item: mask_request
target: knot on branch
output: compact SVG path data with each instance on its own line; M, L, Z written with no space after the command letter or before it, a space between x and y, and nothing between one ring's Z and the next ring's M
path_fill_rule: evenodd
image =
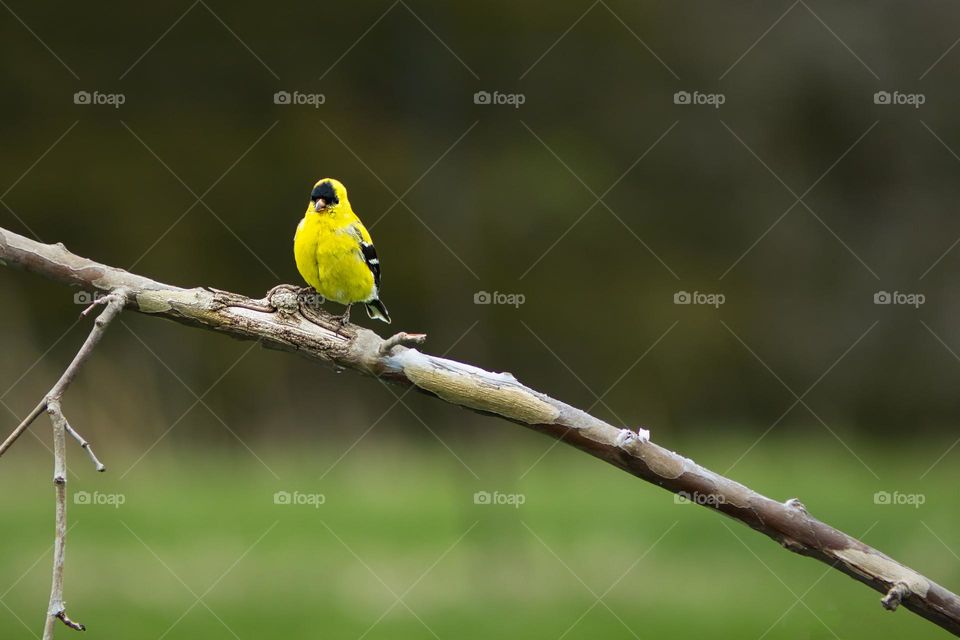
M289 285L278 285L269 291L265 297L270 306L282 314L292 315L298 311L300 307L300 292L299 288Z
M908 585L903 582L896 582L889 590L885 596L881 599L881 603L884 608L891 611L895 611L903 600L905 598L909 596L912 592Z
M803 514L807 514L808 512L804 504L797 498L792 498L787 500L784 504L787 508L795 509L803 513Z
M635 442L643 443L644 442L648 442L650 438L650 431L643 428L638 428L636 432L629 429L620 429L615 439L615 445L620 448L624 448L629 445Z
M250 303L250 301L236 302L230 305L243 307L266 312L276 312L283 316L293 316L299 314L308 321L322 328L334 331L340 335L345 328L344 324L321 308L327 300L312 288L281 284L274 287L267 292L263 300ZM347 335L353 330L346 330Z

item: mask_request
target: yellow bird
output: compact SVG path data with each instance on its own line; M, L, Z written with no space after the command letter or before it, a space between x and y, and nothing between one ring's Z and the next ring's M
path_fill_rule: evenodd
M314 185L306 211L297 228L294 240L294 253L297 267L303 279L323 297L347 306L340 320L342 324L348 323L351 304L364 303L369 317L391 323L389 313L379 298L381 266L369 233L351 207L345 186L337 180L325 177Z

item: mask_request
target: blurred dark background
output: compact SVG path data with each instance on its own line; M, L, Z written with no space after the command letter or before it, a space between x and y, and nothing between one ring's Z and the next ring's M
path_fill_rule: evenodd
M841 474L878 489L891 464L917 482L926 469L949 473L960 454L952 450L960 408L956 277L960 259L960 127L955 115L960 97L960 8L953 3L701 2L448 3L444 2L80 3L6 1L0 12L0 132L0 226L178 286L206 285L258 296L280 281L298 283L291 238L316 178L339 177L376 242L384 268L383 295L397 329L429 333L428 350L499 371L620 425L649 427L657 441L723 471L776 445L787 460L794 442L815 442ZM232 467L263 475L303 442L332 461L347 450L378 456L395 446L437 448L431 460L471 488L477 460L500 459L521 482L548 442L411 393L398 405L394 392L373 381L327 372L312 363L129 313L111 333L67 399L72 418L121 472L209 450L235 452ZM89 330L70 291L24 274L0 268L0 422L12 427L50 386ZM723 305L675 304L682 292L723 295ZM475 303L479 292L522 295L523 305ZM889 462L907 433L920 440L911 458ZM883 292L905 296L922 294L923 304L876 304ZM478 93L521 95L522 104L484 104ZM678 94L722 96L722 105L686 104ZM753 480L777 477L777 465L756 471ZM387 328L354 313L354 320L385 334ZM46 459L32 438L21 446Z
M298 282L289 242L313 180L331 174L348 184L355 207L372 228L385 266L384 294L401 328L427 331L434 351L443 351L477 321L453 354L481 365L513 371L529 383L584 406L602 393L676 321L676 327L604 397L624 420L670 431L770 423L804 391L876 321L876 326L805 399L829 422L863 432L953 429L960 407L955 389L960 365L946 347L960 349L951 283L960 255L946 252L960 235L957 216L960 134L955 123L957 64L951 53L929 68L956 39L956 8L940 3L854 6L798 5L750 49L789 3L681 3L674 6L597 4L558 43L554 42L587 8L571 2L548 10L509 4L397 4L341 4L203 5L128 7L105 3L23 5L17 13L63 62L8 13L3 21L3 163L5 228L65 244L84 255L179 285L203 284L258 295L279 281ZM10 381L61 333L74 308L35 279L7 273L1 278ZM320 376L311 368L258 353L222 387L340 406L370 402L371 386ZM127 320L192 385L202 385L234 356L220 341L133 318ZM150 364L127 372L144 392L179 394L183 388ZM724 293L722 308L674 305L673 293L680 290ZM927 298L922 307L873 305L875 291L920 292ZM473 294L479 290L524 294L522 307L474 305ZM924 94L922 107L874 104L879 90ZM676 91L724 94L721 107L673 104ZM73 104L75 91L123 94L121 106ZM474 104L476 91L524 94L522 106ZM323 105L274 104L276 91L323 94ZM800 408L780 428L803 429L811 416ZM740 344L735 333L784 381L783 385ZM583 213L648 150L603 200ZM237 429L258 431L257 421L245 421ZM577 374L571 376L537 337Z

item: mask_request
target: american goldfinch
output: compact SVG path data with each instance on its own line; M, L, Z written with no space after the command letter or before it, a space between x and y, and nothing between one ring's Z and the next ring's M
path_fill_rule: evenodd
M381 266L369 233L351 207L345 186L337 180L325 177L314 185L306 211L297 228L294 240L294 254L297 267L303 279L323 297L347 306L341 321L342 325L348 323L351 304L364 303L369 317L391 323L389 313L379 298Z

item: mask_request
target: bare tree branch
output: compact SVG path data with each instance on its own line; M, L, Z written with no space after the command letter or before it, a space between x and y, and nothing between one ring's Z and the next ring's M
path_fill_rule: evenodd
M64 419L65 432L75 439L78 443L87 453L97 472L102 472L106 471L106 467L100 461L95 454L89 442L87 441Z
M59 402L84 363L90 356L111 322L126 305L126 292L121 287L100 299L94 305L105 304L106 308L96 320L93 328L73 360L50 391L0 446L1 457L39 415L48 408L51 402ZM106 470L93 453L88 442L66 423L65 429L88 453L99 472ZM0 228L0 239L4 232ZM1 238L0 247L4 246Z
M126 290L118 288L96 302L92 307L102 304L107 305L94 322L94 327L70 364L50 391L0 446L1 457L44 410L49 414L53 428L54 442L54 477L56 518L52 583L49 604L44 627L43 640L52 640L57 619L70 628L83 631L85 626L72 620L67 616L63 594L63 580L67 526L66 511L66 488L67 478L65 438L67 434L74 438L87 453L99 473L105 471L105 467L95 455L90 445L68 422L62 410L61 399L72 382L103 336L112 320L122 311L126 304ZM0 239L4 233L0 229ZM84 313L90 312L90 307Z
M341 328L335 316L305 306L294 286L279 286L259 300L207 288L183 289L113 268L70 253L61 245L45 245L0 228L0 263L91 291L112 293L123 290L127 308L224 333L236 338L258 340L272 348L291 351L334 367L352 370L414 389L456 405L502 418L556 438L647 481L728 516L772 538L787 549L823 562L883 594L882 605L893 610L898 603L960 637L960 598L935 582L854 538L812 517L798 499L777 502L649 441L646 433L622 430L522 384L509 373L493 373L460 362L428 355L407 347L405 338L395 337L385 341L371 331L350 324Z
M65 435L66 431L66 420L62 412L59 399L52 399L47 402L47 411L50 416L53 427L54 439L54 475L53 479L55 490L56 518L52 586L42 640L53 640L55 624L58 619L70 628L81 631L85 630L84 625L73 621L67 616L65 603L63 597L63 581L67 525L66 508L66 487L67 479Z
M0 455L1 457L38 416L45 411L47 404L45 397L24 419L14 430L0 446Z

